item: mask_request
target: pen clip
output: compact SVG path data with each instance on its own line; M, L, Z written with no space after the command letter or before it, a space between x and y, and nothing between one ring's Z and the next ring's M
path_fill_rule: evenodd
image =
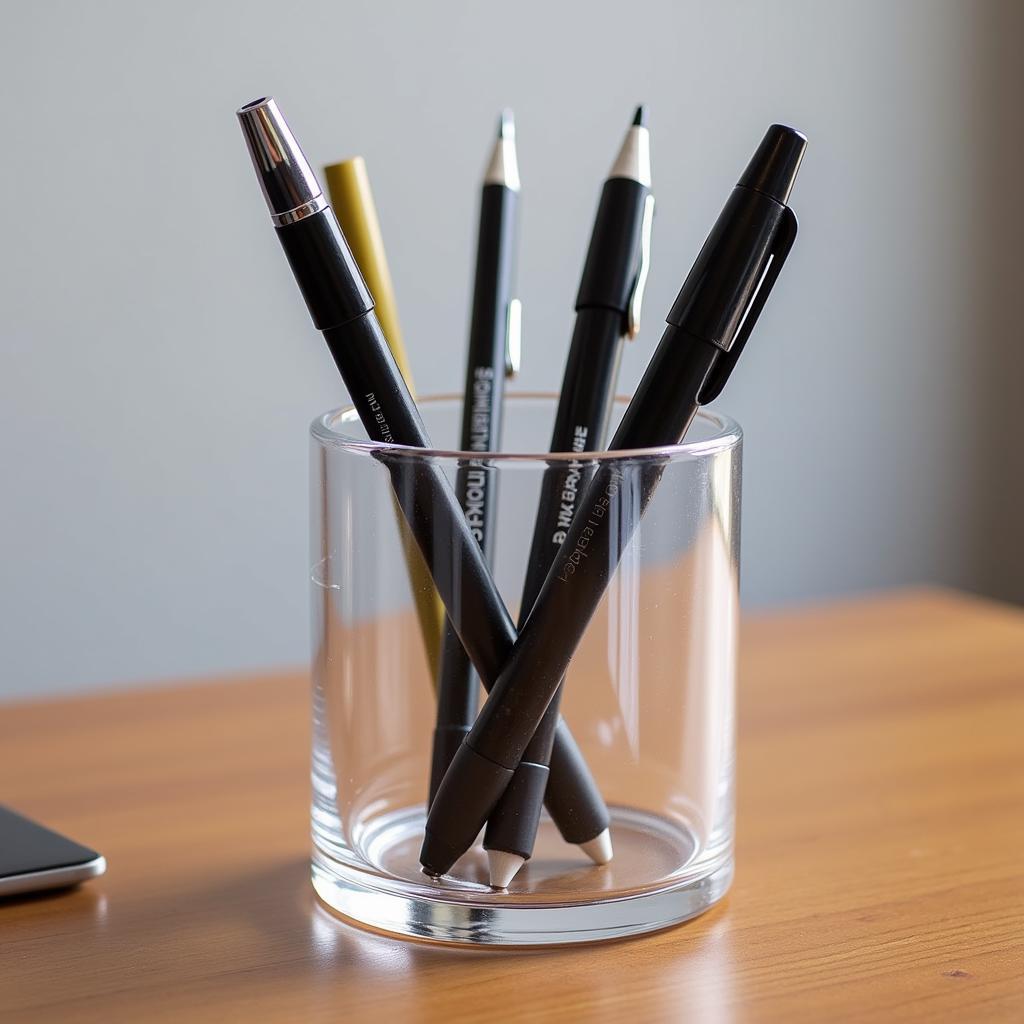
M506 311L505 354L505 377L510 380L518 375L521 365L521 342L522 326L521 319L522 307L520 299L511 299L508 303Z
M713 401L719 396L731 374L746 342L752 331L794 242L798 228L798 221L791 208L786 207L767 264L738 329L733 343L728 352L723 352L715 363L698 395L697 402L703 406Z
M649 192L645 199L641 224L639 262L637 273L630 296L626 316L626 338L632 340L639 334L641 309L650 269L651 243L654 208L654 196Z

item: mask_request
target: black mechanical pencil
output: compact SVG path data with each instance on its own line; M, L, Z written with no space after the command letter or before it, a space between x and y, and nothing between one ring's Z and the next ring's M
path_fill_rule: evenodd
M468 848L505 790L554 693L664 470L664 459L640 455L631 463L601 462L579 502L578 509L510 657L466 740L457 752L429 811L420 861L427 873L441 874ZM803 134L776 124L769 129L718 218L666 319L668 326L610 445L610 450L650 449L679 443L700 406L709 403L721 392L752 330L795 239L797 221L787 203L807 143Z
M512 298L517 215L520 186L512 113L506 110L499 119L498 134L485 172L481 195L477 252L462 414L460 447L465 451L486 452L499 449L504 381L518 370L520 315L519 300ZM479 685L470 661L451 623L446 620L442 636L436 713L428 804L451 760L477 715ZM489 565L493 563L497 479L494 467L481 460L459 466L456 478L456 493L473 533Z
M280 241L316 328L322 333L369 437L388 446L430 447L429 438L373 311L373 302L334 215L311 168L272 98L260 98L238 109L237 116ZM398 501L454 626L486 689L494 684L513 647L517 634L454 492L441 469L398 447L385 449L378 457L387 465ZM560 789L559 806L572 807L588 799L596 786L564 721L559 722L554 748L571 768L550 782ZM559 821L560 830L571 833L573 822Z
M651 191L650 146L645 107L638 107L601 192L575 305L576 317L550 444L551 452L587 452L604 447L624 338L636 336L648 270L654 201ZM491 885L505 888L532 853L547 784L560 697L559 687L525 752L505 793L488 820L483 844L488 853ZM575 514L577 497L584 491L594 465L573 460L551 464L544 474L520 607L519 628L524 623ZM603 799L575 810L574 819L594 837L580 845L597 863L605 863L613 856L608 813ZM550 768L557 775L562 767L555 763Z

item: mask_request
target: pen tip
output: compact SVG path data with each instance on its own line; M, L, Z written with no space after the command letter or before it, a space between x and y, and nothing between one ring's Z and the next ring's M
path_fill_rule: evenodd
M511 108L506 108L501 111L498 123L497 139L494 144L484 178L484 185L498 185L519 192L520 184L516 155L515 124Z
M600 865L606 864L613 859L613 848L609 830L606 828L597 836L583 843L579 844L582 851L588 855L595 864Z
M650 135L647 129L647 106L642 104L637 107L630 126L626 131L622 144L609 173L610 178L624 178L634 180L649 188L651 184ZM635 130L643 127L643 131Z
M488 850L487 854L489 866L489 883L492 888L501 889L507 888L525 862L524 858L513 853L495 850Z

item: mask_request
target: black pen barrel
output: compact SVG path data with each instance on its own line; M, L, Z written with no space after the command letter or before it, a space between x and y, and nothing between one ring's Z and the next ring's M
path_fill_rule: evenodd
M487 452L499 449L505 374L509 307L512 297L516 213L519 193L503 184L487 184L482 188L475 276L462 415L460 445L463 451ZM452 624L446 616L442 638L438 683L438 697L428 796L429 805L455 751L471 727L478 708L478 682L470 660ZM493 564L497 494L497 470L482 460L460 465L456 477L456 493L463 512L489 566Z
M508 304L512 298L515 259L516 221L519 199L517 191L502 185L487 184L482 187L470 330L465 393L469 394L477 376L477 368L496 372L504 367ZM473 437L464 417L462 427L463 447L467 448Z
M577 315L550 447L551 452L592 452L601 449L607 431L622 348L622 316L614 309L582 309ZM519 624L523 624L532 609L551 563L562 543L576 510L578 499L593 469L593 462L573 460L553 462L544 473L520 607Z
M554 712L545 716L526 749L511 784L488 819L484 848L503 850L529 859L533 850L541 803L546 801L565 841L576 844L592 840L609 826L608 810L596 786L584 793L574 791L570 803L560 804L564 789L556 780L579 773L572 761L551 763L559 718L556 693ZM578 310L550 446L551 452L592 452L602 447L608 427L623 339L623 314L616 310L602 307ZM554 461L544 473L520 606L519 628L528 618L552 562L565 539L580 498L593 474L594 463L586 460Z
M649 186L631 178L615 177L606 180L602 188L592 234L575 303L577 312L593 308L612 309L624 316L634 288L637 270L636 250L639 244L646 199L651 191Z

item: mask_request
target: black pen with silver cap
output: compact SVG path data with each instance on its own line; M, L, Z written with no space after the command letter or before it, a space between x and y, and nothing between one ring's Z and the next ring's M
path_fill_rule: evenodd
M646 108L638 106L602 189L575 304L576 318L550 445L551 452L582 452L598 450L604 446L624 339L636 337L649 266L654 200L651 190L650 142ZM526 750L507 790L489 818L484 838L492 886L505 888L532 853L549 774L556 777L568 769L551 755L560 702L560 687ZM575 499L584 489L594 468L582 461L550 465L544 475L520 608L519 627L524 623L576 511ZM596 788L586 801L571 808L561 808L556 820L572 822L572 831L562 837L579 846L599 865L612 859L608 809ZM559 798L557 787L548 799L550 811Z
M493 686L515 643L515 628L449 482L437 466L392 446L430 447L430 440L374 313L372 299L344 237L312 171L273 99L264 97L239 108L237 115L279 239L316 327L322 332L370 440L387 445L376 456L388 467L396 496L458 635L487 689ZM577 802L574 792L587 792L594 785L567 726L560 720L554 745L577 769L558 778L567 806Z

